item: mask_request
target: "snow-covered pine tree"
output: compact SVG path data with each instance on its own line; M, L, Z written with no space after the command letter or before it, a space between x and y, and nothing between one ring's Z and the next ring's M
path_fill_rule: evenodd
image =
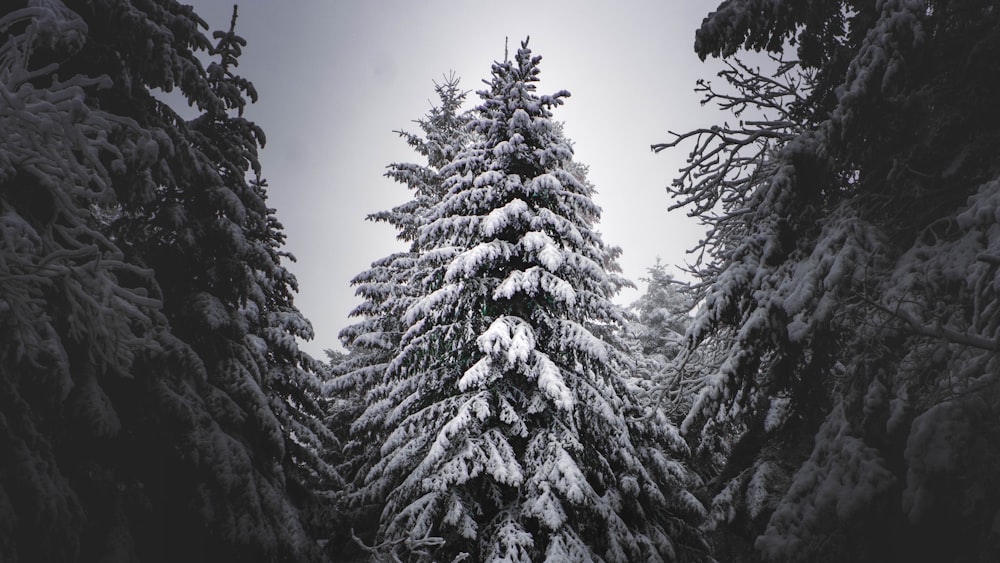
M392 163L386 175L409 189L413 195L412 199L389 210L368 215L369 220L389 223L397 230L399 239L409 244L408 249L373 262L371 268L352 279L357 295L365 300L351 313L362 320L342 330L340 337L349 354L337 360L338 375L330 381L331 392L340 405L337 419L351 427L344 453L343 473L351 482L338 495L342 521L341 534L331 542L330 548L344 550L355 545L348 532L353 528L361 540L373 540L385 493L364 486L364 476L384 437L380 410L365 407L384 400L384 374L389 362L400 350L400 339L404 331L403 316L418 295L426 268L419 263L421 250L415 239L419 228L426 222L428 212L444 195L444 179L439 170L469 145L470 135L468 129L469 114L461 109L466 93L459 87L460 79L452 73L433 85L439 101L426 116L416 121L421 133L397 132L425 160L425 164L407 163Z
M414 194L412 199L388 211L378 212L369 216L369 220L388 223L398 230L398 239L410 243L413 251L418 250L415 243L418 230L426 221L427 210L439 202L444 195L444 179L439 171L469 145L471 137L468 127L470 115L461 109L467 93L461 89L459 77L452 72L444 76L441 83L434 82L434 90L438 98L438 105L432 107L426 116L415 121L422 133L416 134L402 130L395 132L415 151L425 159L425 164L407 163L392 163L385 175L406 187Z
M626 315L609 300L625 284L613 259L617 250L606 246L594 228L601 212L591 199L591 189L570 173L572 152L550 121L551 110L569 94L536 95L540 57L532 55L525 40L513 59L496 63L471 127L480 137L442 171L449 174L446 197L431 210L431 221L420 228L417 242L432 273L423 278L423 293L407 312L401 350L385 373L386 394L370 407L390 432L366 477L368 486L388 491L377 538L377 551L407 560L550 561L688 560L703 557L704 548L693 525L703 509L688 491L692 479L683 465L661 450L644 452L629 419L635 408L618 369L628 362L613 340Z
M711 371L717 367L718 355L715 347L708 345L700 346L698 354L682 354L686 348L685 336L692 321L691 313L695 307L695 290L688 284L676 280L664 264L658 261L647 270L649 277L640 279L648 284L645 293L630 306L637 317L628 324L626 332L634 362L634 380L649 408L662 410L675 424L680 424L690 407L691 401Z
M1000 557L996 522L1000 521L998 393L1000 325L1000 238L995 224L1000 201L1000 112L994 103L1000 71L988 54L1000 46L1000 12L992 1L890 0L877 3L728 0L706 19L697 34L696 49L701 56L732 56L742 48L766 50L793 61L770 73L735 64L734 95L708 91L710 97L734 109L756 106L766 117L742 116L738 127L720 126L681 136L698 140L674 193L713 226L708 242L715 260L703 270L710 289L691 334L695 345L721 330L733 335L725 363L697 399L684 427L700 453L725 452L711 473L717 555L735 560L804 561L991 561ZM792 44L795 55L780 55Z
M318 556L291 493L298 482L332 474L308 451L332 437L319 423L313 394L319 387L311 361L297 350L293 337L309 330L290 300L295 281L280 264L281 229L266 206L262 182L247 182L248 172L260 177L256 151L263 133L240 115L253 86L231 73L242 42L232 31L218 33L215 48L199 29L204 23L187 7L168 0L134 3L128 0L54 1L5 4L0 19L4 40L0 53L0 135L0 210L3 252L0 262L0 402L0 447L0 558L11 561L141 560L309 560ZM201 114L186 122L151 91L179 89ZM205 68L195 55L204 50L220 60Z
M655 264L647 269L648 277L640 279L648 285L646 291L631 307L637 315L636 332L645 355L661 355L666 359L670 359L679 352L690 321L689 315L695 306L690 296L684 292L685 284L676 280L661 261L657 260Z
M338 441L324 421L324 405L320 363L299 349L296 338L312 339L312 327L294 305L293 297L298 285L293 275L281 264L283 257L294 261L294 257L281 249L285 239L282 226L266 203L266 183L262 178L256 147L264 143L263 131L242 117L247 98L256 102L257 95L251 83L234 73L245 40L235 34L237 13L235 6L229 31L215 31L216 43L210 53L216 60L205 69L212 92L225 102L226 112L210 111L190 122L196 146L210 158L222 181L220 193L230 190L239 200L212 207L195 200L197 215L188 211L188 220L212 226L205 230L228 235L230 242L217 245L201 256L205 263L216 267L228 259L237 275L225 272L221 280L243 280L243 287L227 299L219 295L234 313L239 330L234 332L230 350L214 360L217 367L208 366L210 378L219 371L220 387L230 385L233 396L245 393L247 374L259 384L280 426L285 452L281 462L287 476L288 493L300 510L308 515L307 523L313 536L325 535L330 526L325 513L330 503L329 493L344 484L331 463L340 450ZM210 337L204 332L187 337L196 348ZM203 295L205 288L186 280L189 295ZM210 293L217 293L222 284L209 281ZM220 211L233 222L219 221ZM213 352L199 354L206 361ZM181 249L190 256L192 248Z

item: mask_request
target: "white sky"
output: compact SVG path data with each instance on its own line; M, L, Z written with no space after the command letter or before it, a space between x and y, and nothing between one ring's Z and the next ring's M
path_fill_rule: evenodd
M320 360L326 348L341 348L336 334L351 321L347 314L359 303L348 281L379 258L404 248L390 226L364 221L364 216L408 200L408 189L381 176L390 162L423 162L392 130L420 131L412 121L425 115L436 99L432 83L453 69L461 78L470 104L475 104L494 60L503 59L505 36L510 38L511 53L528 34L533 52L543 57L538 93L547 94L566 88L573 95L554 113L575 145L577 160L588 165L604 214L599 228L608 243L623 247L622 268L634 283L659 256L666 264L683 264L702 230L680 210L667 214L670 199L665 189L684 161L686 149L654 155L648 146L669 139L668 130L681 131L721 121L713 108L702 108L693 90L696 78L714 78L716 64L701 63L693 51L694 30L714 4L693 0L550 1L413 0L245 0L240 4L237 32L248 41L238 72L253 82L261 97L246 113L265 130L268 142L262 154L264 175L269 183L269 201L288 234L286 247L299 261L289 266L301 285L296 304L315 327L316 338L302 347ZM227 29L232 9L232 0L188 0L213 29ZM625 305L638 297L639 291L627 291L617 300Z

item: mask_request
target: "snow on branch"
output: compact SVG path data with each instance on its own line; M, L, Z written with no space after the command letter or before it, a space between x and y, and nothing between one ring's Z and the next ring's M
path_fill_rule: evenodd
M937 321L924 321L911 314L900 304L893 308L889 308L875 301L863 299L864 302L897 319L902 320L915 335L943 340L951 343L991 352L1000 352L1000 339L990 339L980 335L955 330L944 325Z

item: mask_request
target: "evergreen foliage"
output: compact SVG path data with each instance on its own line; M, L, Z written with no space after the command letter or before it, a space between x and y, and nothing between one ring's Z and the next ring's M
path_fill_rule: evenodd
M408 249L373 262L371 268L352 279L357 295L365 300L351 313L362 320L342 330L340 337L350 354L333 363L337 374L331 379L330 388L340 406L334 424L351 431L344 434L345 458L342 472L351 483L338 494L338 505L341 511L340 534L330 542L331 549L347 552L355 546L349 530L356 529L362 541L372 541L384 495L365 486L364 477L377 453L377 449L385 438L383 423L374 410L363 416L368 401L384 401L385 384L383 377L388 364L399 350L401 337L406 328L402 321L404 314L417 297L422 286L421 278L429 274L419 261L423 254L416 238L419 227L427 222L429 210L444 196L444 177L439 170L468 145L470 137L467 128L470 117L461 108L465 98L457 76L451 74L434 87L440 101L424 118L416 121L422 134L418 135L402 131L397 132L416 152L425 158L425 164L392 163L386 175L412 190L412 199L390 210L369 215L368 220L387 222L397 230L399 239L409 243Z
M441 170L447 192L418 230L420 293L406 311L400 350L389 363L377 391L370 393L363 419L379 420L386 438L364 481L367 488L385 500L374 550L379 554L411 560L550 561L577 560L684 560L702 557L705 550L693 525L703 508L688 491L694 479L677 459L685 450L679 435L663 449L643 440L663 430L631 417L638 410L618 370L629 363L615 335L627 316L609 300L624 284L614 260L619 250L605 245L593 227L601 212L590 198L592 189L572 173L572 151L550 120L551 109L563 103L565 90L549 96L535 94L540 57L533 56L525 41L512 60L497 62L471 125L477 140Z
M627 325L627 336L631 343L629 354L633 363L631 370L637 394L642 397L646 408L667 418L673 424L679 425L690 408L692 399L710 376L718 369L723 347L717 338L704 342L693 352L686 350L685 336L693 320L691 314L696 308L697 288L674 279L666 266L658 260L648 271L648 277L641 280L647 283L647 290L631 307L637 317Z
M647 269L648 277L640 280L647 283L646 291L631 307L638 316L636 330L644 354L661 356L665 360L673 357L679 352L683 342L683 337L690 323L689 313L696 307L689 296L685 294L686 285L674 279L664 264L658 260L655 265Z
M281 265L283 234L267 203L256 152L264 133L241 116L247 100L257 98L251 84L233 73L243 42L232 30L216 33L214 46L198 29L206 25L186 6L170 1L7 2L0 12L0 138L0 333L0 559L7 561L98 561L310 560L319 556L303 511L316 508L314 492L333 485L336 476L322 457L336 445L321 421L317 364L297 349L295 338L312 332L291 301L296 281ZM152 94L177 88L199 113L187 122ZM196 54L208 53L214 61L205 68Z
M734 110L740 123L692 131L654 149L694 142L689 163L672 189L679 205L689 205L711 228L703 249L711 259L701 264L705 305L689 334L692 352L715 335L729 335L726 359L698 395L683 426L710 481L716 556L736 560L801 561L991 561L1000 557L995 524L1000 516L997 377L1000 334L997 220L1000 116L994 103L1000 71L989 55L1000 42L1000 14L993 2L896 0L873 3L728 0L703 21L695 45L700 56L732 56L742 48L770 51L776 67L761 71L732 59L724 77L732 88L726 92L702 82L706 98Z
M174 0L9 0L0 7L0 558L3 562L404 560L409 561L806 561L1000 561L1000 118L1000 9L990 0L793 1L724 0L695 33L696 54L723 58L722 84L699 80L697 91L733 114L733 122L682 133L653 150L689 145L688 161L671 188L675 201L709 228L693 267L699 282L681 288L657 263L632 315L610 301L628 283L599 233L595 189L552 113L570 94L538 95L539 61L525 43L496 64L473 112L462 111L465 94L452 74L434 88L440 102L402 138L424 162L391 164L386 175L411 190L412 200L367 218L392 225L407 249L376 261L352 281L362 302L340 337L349 351L322 365L297 347L313 330L292 302L296 286L258 158L265 133L243 115L258 93L236 71L245 42L232 24L209 38L193 9ZM183 118L163 99L176 90L195 116Z

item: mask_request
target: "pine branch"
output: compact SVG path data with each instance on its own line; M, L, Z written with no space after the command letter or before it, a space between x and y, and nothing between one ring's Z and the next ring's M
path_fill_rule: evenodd
M936 321L932 323L915 318L902 308L902 304L898 304L893 310L877 302L863 298L864 302L887 314L904 322L915 335L939 339L952 343L991 352L1000 352L1000 340L996 339L992 340L981 335L958 331L947 327Z

